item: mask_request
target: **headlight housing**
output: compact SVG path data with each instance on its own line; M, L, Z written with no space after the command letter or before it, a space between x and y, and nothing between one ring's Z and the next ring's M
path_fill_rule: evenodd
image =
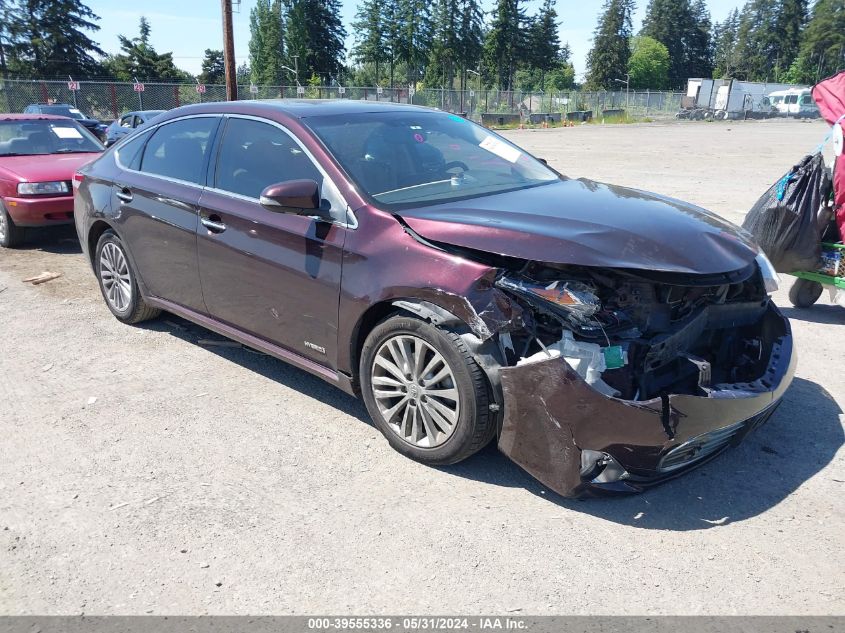
M766 291L770 293L778 290L780 282L779 276L772 264L765 254L761 250L755 259L762 275Z
M70 192L68 183L64 181L50 181L52 182L19 183L17 187L17 191L19 195L38 195L61 194L65 194Z

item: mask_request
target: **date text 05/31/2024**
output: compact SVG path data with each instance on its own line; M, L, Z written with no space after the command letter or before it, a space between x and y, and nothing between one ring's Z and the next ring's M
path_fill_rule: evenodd
M308 618L308 630L313 631L344 630L373 631L385 631L389 630L406 631L422 630L437 631L477 630L485 631L508 630L516 631L527 629L527 622L518 618L490 616L479 616L474 618L460 617L366 617Z

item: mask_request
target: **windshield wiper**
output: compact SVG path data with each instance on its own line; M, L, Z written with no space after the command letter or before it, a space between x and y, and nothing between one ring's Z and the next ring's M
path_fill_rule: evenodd
M51 153L56 154L79 153L98 153L102 150L82 149L78 149L62 148Z

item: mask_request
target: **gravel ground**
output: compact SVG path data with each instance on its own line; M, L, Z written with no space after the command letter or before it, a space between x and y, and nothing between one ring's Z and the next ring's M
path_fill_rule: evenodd
M243 348L202 346L198 339L220 337L169 315L140 327L121 326L108 312L70 230L43 233L24 250L0 252L0 399L0 614L399 613L640 614L845 614L845 561L843 436L845 309L831 305L826 294L813 310L792 310L782 289L775 298L792 320L800 359L796 380L772 420L739 447L689 475L639 496L572 502L547 491L491 447L458 466L434 470L400 457L374 430L361 403L301 371ZM634 186L688 199L736 221L772 182L824 136L822 123L766 122L652 124L511 132L507 135L566 173ZM20 280L48 269L63 275L36 288Z

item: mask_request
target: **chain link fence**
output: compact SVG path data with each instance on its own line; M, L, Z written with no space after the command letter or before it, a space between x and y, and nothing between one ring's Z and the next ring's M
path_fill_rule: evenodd
M629 91L585 92L581 91L537 92L487 90L412 89L403 88L238 85L238 99L312 98L317 99L335 98L412 104L433 107L481 120L483 115L509 115L509 121L536 120L536 115L547 114L565 115L578 111L590 111L595 118L600 118L603 112L625 110L631 116L669 117L679 111L684 93L656 91ZM127 111L142 110L166 110L188 104L226 100L226 90L224 85L211 85L85 81L78 82L0 79L0 110L7 112L21 112L27 105L37 103L71 103L87 115L105 121L114 120Z

